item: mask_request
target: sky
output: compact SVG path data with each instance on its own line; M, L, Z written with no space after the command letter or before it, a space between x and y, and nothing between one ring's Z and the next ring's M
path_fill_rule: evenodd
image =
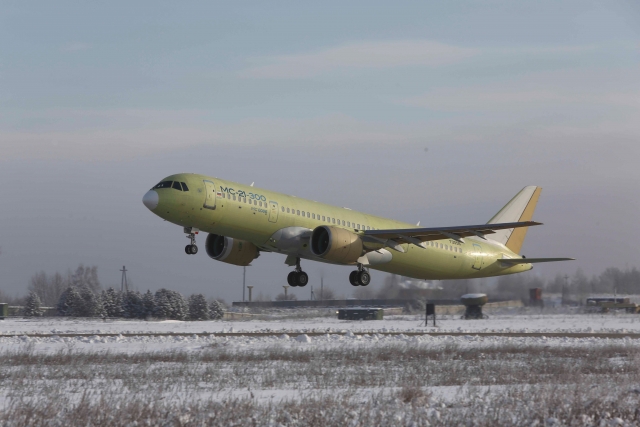
M576 257L574 262L537 265L531 273L545 278L582 269L589 276L609 267L638 268L640 191L640 5L634 1L486 1L430 2L157 2L1 2L0 7L0 182L0 289L12 295L23 295L33 273L65 271L80 264L97 265L102 285L119 285L122 265L126 265L133 284L138 290L172 288L187 294L198 292L232 301L242 297L242 268L210 260L202 250L196 257L184 255L185 238L180 227L162 221L141 205L142 194L168 174L194 172L264 188L426 226L448 226L484 223L527 184L544 187L534 218L546 225L530 229L522 251L529 257ZM247 282L257 294L275 296L287 282L283 256L265 253L247 269ZM325 285L348 297L353 290L346 279L352 268L302 262L316 291L322 275ZM373 271L372 287L380 286L387 274ZM309 286L294 291L300 299L309 297Z

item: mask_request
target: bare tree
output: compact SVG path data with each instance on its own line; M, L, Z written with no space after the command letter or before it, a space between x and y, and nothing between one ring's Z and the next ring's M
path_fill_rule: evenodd
M28 287L29 291L35 293L40 299L45 306L56 306L59 300L60 296L68 286L68 282L59 273L49 276L44 272L40 272L31 277Z
M289 293L286 295L283 293L279 293L275 298L276 301L293 301L297 300L297 298L295 294Z
M359 299L372 299L376 296L375 295L373 290L367 287L356 287L353 292L353 297Z
M81 263L73 274L69 270L68 276L69 285L73 286L79 289L85 288L90 290L97 295L101 292L102 288L99 281L97 273L97 266L86 267Z

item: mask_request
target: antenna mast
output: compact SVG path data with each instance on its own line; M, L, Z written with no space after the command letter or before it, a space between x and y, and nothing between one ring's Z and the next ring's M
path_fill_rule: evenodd
M125 266L124 265L122 270L119 270L122 272L121 287L121 292L127 292L129 291L128 286L126 274L127 270Z

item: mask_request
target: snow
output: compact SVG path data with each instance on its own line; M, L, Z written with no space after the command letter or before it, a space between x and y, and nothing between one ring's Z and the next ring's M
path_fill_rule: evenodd
M312 332L332 333L365 332L371 333L390 332L417 332L426 331L471 333L476 332L561 332L640 333L640 316L636 314L531 314L505 313L507 314L490 314L490 319L478 320L465 320L457 316L441 316L436 319L437 328L431 327L433 321L429 320L429 326L424 327L424 317L419 315L389 316L382 320L360 321L339 320L333 317L288 318L261 320L197 321L193 322L171 320L165 321L116 320L48 318L33 319L11 318L0 321L0 335L29 334L64 334L69 333L100 334L181 333L179 334L235 332L280 332L284 334L295 335Z
M475 336L474 332L587 332L640 333L640 316L628 314L622 315L565 314L561 315L527 314L494 315L489 320L462 320L456 316L439 319L437 328L425 327L419 316L398 316L378 321L347 321L324 317L301 319L230 321L202 321L196 322L120 320L104 322L100 320L51 318L32 319L10 318L0 322L0 343L0 348L9 350L29 345L37 352L52 352L69 349L81 351L103 351L133 353L139 351L195 350L214 344L243 348L258 348L267 346L303 344L319 348L347 345L367 345L417 343L427 343L432 346L456 345L478 347L508 343L513 345L574 346L589 346L606 345L614 340L595 337L574 338L541 336L531 337ZM270 336L215 336L223 332L271 332ZM405 335L422 331L453 332L467 334L455 336ZM621 338L615 340L625 342L640 347L640 340ZM66 337L57 334L82 333L82 336ZM50 336L31 337L24 334L54 334ZM101 336L97 334L113 334L113 336ZM167 335L142 335L160 333ZM395 332L391 336L384 332ZM203 333L214 335L196 335Z

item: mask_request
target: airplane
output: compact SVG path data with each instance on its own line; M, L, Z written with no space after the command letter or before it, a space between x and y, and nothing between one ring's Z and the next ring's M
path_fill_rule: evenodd
M301 259L357 267L348 276L352 286L368 286L371 280L370 269L423 280L466 279L512 274L531 270L535 263L573 260L573 258L527 258L520 253L528 228L542 224L531 220L542 189L536 186L526 186L485 224L461 226L427 228L276 192L197 174L183 173L166 177L143 196L143 204L160 218L182 227L190 243L184 248L188 255L197 254L196 235L206 231L205 250L211 259L239 266L247 266L263 252L279 253L286 256L285 263L295 269L288 274L287 281L291 287L304 287L310 279L301 267Z

